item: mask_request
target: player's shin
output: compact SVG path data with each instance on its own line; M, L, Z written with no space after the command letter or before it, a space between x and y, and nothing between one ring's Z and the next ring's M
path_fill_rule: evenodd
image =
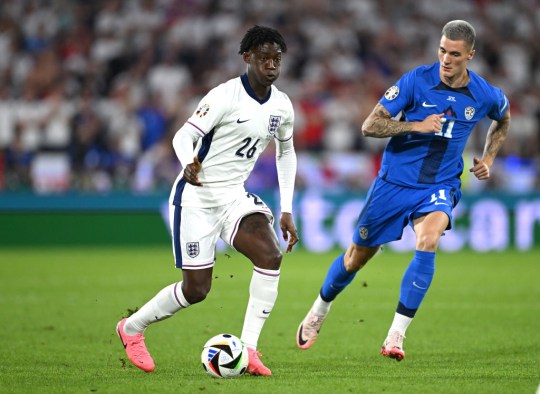
M344 254L339 255L331 265L328 271L320 292L320 297L326 302L332 302L340 292L344 290L347 285L352 282L357 272L347 272L344 265Z
M280 270L269 270L256 267L253 272L249 290L250 296L245 316L241 338L246 346L256 349L259 337L265 322L271 312L277 298Z
M417 250L413 259L405 272L402 280L399 303L396 312L411 319L414 317L424 298L428 290L433 278L435 270L435 253L422 251Z
M173 315L181 309L189 307L190 305L185 298L182 292L181 286L182 282L178 282L170 285L161 290L159 293L128 318L124 327L124 331L129 335L133 335L138 333L142 333L149 325L157 321L163 320Z

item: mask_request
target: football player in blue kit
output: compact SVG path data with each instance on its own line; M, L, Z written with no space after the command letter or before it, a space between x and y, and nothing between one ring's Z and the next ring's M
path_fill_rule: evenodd
M480 180L488 180L494 160L506 137L510 123L509 102L503 92L467 68L468 61L474 57L475 30L467 21L455 20L444 25L438 53L438 62L416 68L404 75L388 89L363 124L362 131L365 136L377 138L391 137L385 149L380 170L368 192L364 206L359 216L351 244L331 265L318 296L297 331L297 346L302 349L309 349L317 338L322 325L336 296L353 280L356 274L377 252L383 244L400 239L405 226L411 225L416 235L415 253L402 278L399 300L392 324L381 348L381 355L401 361L404 357L403 342L405 334L429 288L435 271L435 256L440 238L444 231L451 229L453 209L460 200L460 177L464 168L462 156L467 141L476 124L485 116L493 120L489 128L482 157L475 157L469 171Z

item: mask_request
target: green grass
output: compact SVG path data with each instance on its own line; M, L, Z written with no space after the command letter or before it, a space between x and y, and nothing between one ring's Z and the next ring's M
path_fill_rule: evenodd
M148 375L129 364L114 330L117 321L131 309L139 307L164 286L180 279L181 271L174 268L169 247L129 249L108 247L74 248L0 249L0 302L2 337L0 344L0 393L151 393L464 393L534 393L540 381L539 353L540 335L540 251L479 254L468 252L449 254L440 253L437 260L437 273L428 296L407 334L405 360L400 363L381 357L378 352L394 313L402 273L411 255L383 252L370 262L334 304L316 345L307 351L297 350L294 337L297 327L315 298L334 253L317 255L298 250L284 258L278 301L258 342L265 364L274 371L271 378L244 376L237 379L213 379L205 374L200 364L200 349L208 338L222 331L240 335L251 273L249 262L237 252L219 255L212 291L205 302L178 313L175 317L151 326L146 332L147 344L156 362L156 371Z

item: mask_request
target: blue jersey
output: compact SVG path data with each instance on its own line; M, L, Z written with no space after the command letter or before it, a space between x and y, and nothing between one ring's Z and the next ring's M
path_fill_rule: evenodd
M442 132L429 134L413 133L392 137L385 149L379 176L387 181L398 185L416 188L428 188L435 184L451 182L458 184L464 166L462 156L467 141L476 123L486 116L494 120L500 120L510 105L504 93L473 72L469 71L470 81L466 87L452 88L442 82L439 75L439 62L432 65L421 66L403 75L396 84L388 89L379 102L395 117L401 112L401 120L412 122L422 122L428 115L444 113Z

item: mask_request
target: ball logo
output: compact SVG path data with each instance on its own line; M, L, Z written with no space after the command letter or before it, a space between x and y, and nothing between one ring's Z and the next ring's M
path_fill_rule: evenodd
M196 112L196 116L201 117L201 118L205 116L208 112L210 108L208 104L204 104L198 108Z
M387 90L384 95L385 98L390 101L396 98L399 94L399 87L398 87L394 85Z
M475 108L470 106L466 108L465 107L464 115L465 113L465 117L467 120L471 120L474 116L475 112Z
M207 361L210 362L219 351L217 349L213 348L212 348L208 350L208 357Z
M360 227L359 232L360 237L365 240L368 236L369 235L368 230L366 227Z

